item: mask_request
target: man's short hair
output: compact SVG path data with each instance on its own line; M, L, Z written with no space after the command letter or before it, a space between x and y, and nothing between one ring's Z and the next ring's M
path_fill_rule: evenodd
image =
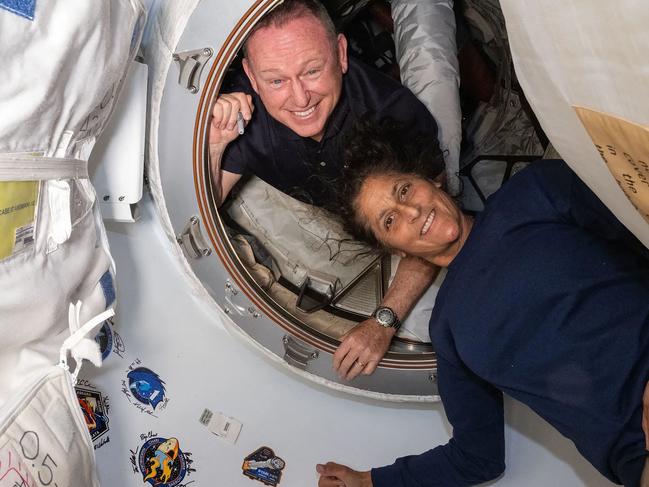
M285 0L260 19L253 28L243 46L244 57L248 56L247 44L249 39L259 30L266 27L281 27L295 19L307 16L313 16L320 22L325 29L329 38L334 46L337 39L337 30L326 8L317 0Z

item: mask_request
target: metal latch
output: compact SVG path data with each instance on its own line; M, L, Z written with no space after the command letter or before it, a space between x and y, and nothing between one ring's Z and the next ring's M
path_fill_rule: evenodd
M200 88L200 79L204 66L213 54L212 48L207 47L201 49L186 51L173 54L173 60L177 62L180 68L178 83L184 88L188 90L193 94L197 93Z
M315 360L319 357L319 351L316 349L311 347L302 341L289 335L284 335L283 339L284 349L285 349L284 360L291 365L304 370L310 361Z
M176 237L177 242L183 250L186 257L196 259L211 255L212 251L209 247L204 237L201 232L199 217L192 216L181 234Z

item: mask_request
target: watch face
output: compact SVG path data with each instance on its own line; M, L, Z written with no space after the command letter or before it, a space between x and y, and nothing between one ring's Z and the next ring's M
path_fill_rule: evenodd
M391 310L387 309L384 308L379 310L376 315L376 318L378 322L384 325L390 325L393 323L394 319L394 315Z

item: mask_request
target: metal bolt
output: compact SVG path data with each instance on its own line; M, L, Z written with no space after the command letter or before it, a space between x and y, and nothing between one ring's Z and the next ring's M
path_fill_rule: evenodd
M198 222L198 218L196 216L192 216L190 219L190 222L194 225L196 225Z
M428 377L429 380L433 382L436 382L437 380L437 373L435 372L431 372Z
M212 251L211 249L207 248L203 250L202 253L203 256L207 256L211 255Z
M232 295L236 295L238 294L238 290L235 288L234 287L232 283L228 280L225 284L226 291L229 291Z
M226 307L224 307L223 310L225 314L230 314L231 312L230 308Z
M317 351L315 351L310 354L311 361L312 360L314 360L318 358L319 356L319 352Z
M213 52L213 50L212 49L208 47L203 49L203 55L208 56L212 56Z
M285 335L282 339L283 342L286 346L289 342L289 340L288 336Z
M189 89L190 93L195 94L198 92L198 88L195 86L190 86Z
M120 201L124 201L125 197L126 196L121 196L117 199Z

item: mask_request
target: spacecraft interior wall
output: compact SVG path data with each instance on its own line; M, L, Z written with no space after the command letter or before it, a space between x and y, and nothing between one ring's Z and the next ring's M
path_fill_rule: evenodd
M141 219L137 224L109 223L109 236L118 268L123 269L121 286L117 289L120 311L104 336L106 360L102 369L85 368L76 389L82 398L95 405L95 424L92 428L101 485L105 487L163 485L250 487L264 485L250 480L242 468L245 458L262 446L268 447L286 463L278 487L316 487L318 480L314 465L331 460L362 470L392 463L396 457L420 453L447 441L452 431L444 416L442 404L396 404L343 394L297 377L251 348L249 342L225 332L220 326L221 314L209 303L192 297L180 272L179 261L173 257L148 194L144 194ZM573 444L527 407L505 397L507 472L494 484L500 487L545 487L550 484L565 487L609 487L613 486L580 456ZM177 466L163 484L162 471L153 469L154 452L163 441L173 438L178 442ZM231 441L200 421L206 408L243 424L236 441ZM144 396L144 387L138 387L136 374L157 396Z

